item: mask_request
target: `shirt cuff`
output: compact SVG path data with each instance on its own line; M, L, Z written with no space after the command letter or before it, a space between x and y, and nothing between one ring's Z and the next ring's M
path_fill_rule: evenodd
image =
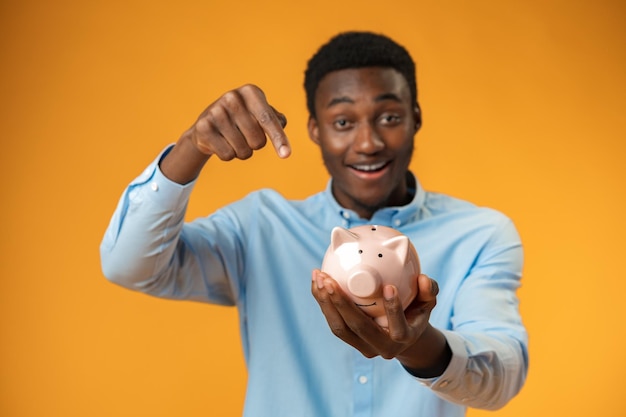
M443 333L451 350L452 354L450 362L442 375L432 378L416 378L422 385L427 386L436 391L445 391L452 388L453 382L462 381L469 361L469 357L464 340L461 336L454 332L447 330L442 330Z
M186 205L190 195L197 181L194 180L184 185L175 182L167 178L162 172L159 167L159 163L169 152L174 145L170 145L161 152L158 156L130 185L130 192L129 197L131 201L146 199L166 211L175 211Z

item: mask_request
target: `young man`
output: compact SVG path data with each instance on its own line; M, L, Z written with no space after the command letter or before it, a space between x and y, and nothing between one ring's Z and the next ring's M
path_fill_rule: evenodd
M335 36L311 58L305 75L310 137L319 146L331 178L327 189L302 201L288 201L272 190L261 190L194 222L184 223L184 213L194 182L209 159L246 159L270 141L280 157L287 157L291 151L283 128L287 119L269 105L259 87L248 85L227 93L208 107L172 148L168 147L125 191L101 245L103 272L112 281L129 288L162 297L238 306L244 352L249 374L244 415L249 416L463 416L468 406L495 410L508 402L522 387L527 372L527 336L519 315L516 294L522 270L522 247L512 222L496 211L424 190L408 168L421 118L417 97L414 63L405 49L383 35L354 31ZM381 328L346 297L332 277L318 271L334 226L352 227L366 223L393 227L410 237L418 252L425 274L418 277L419 296L403 312L394 286L383 288L389 328Z

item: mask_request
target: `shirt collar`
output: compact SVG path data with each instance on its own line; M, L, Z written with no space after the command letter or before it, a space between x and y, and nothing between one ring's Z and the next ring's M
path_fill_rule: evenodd
M363 224L376 224L395 228L399 228L417 218L421 212L425 199L425 191L416 177L412 172L407 171L407 180L410 188L415 191L413 198L408 204L401 206L397 206L385 207L375 212L370 220L360 218L357 213L352 210L342 207L336 200L332 192L332 177L328 182L324 193L335 214L340 218L340 222L346 227L352 227Z

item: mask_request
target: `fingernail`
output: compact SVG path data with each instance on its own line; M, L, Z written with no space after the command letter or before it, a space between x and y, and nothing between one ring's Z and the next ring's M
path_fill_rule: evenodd
M285 158L289 156L290 154L290 149L288 146L284 145L281 145L278 151L279 158Z
M395 296L395 287L391 285L387 285L383 287L383 297L386 299L384 300L391 301Z
M318 289L322 289L324 286L323 280L319 272L315 275L316 284Z
M327 292L332 295L333 293L334 295L334 290L332 286L332 283L328 280L324 280L324 286Z

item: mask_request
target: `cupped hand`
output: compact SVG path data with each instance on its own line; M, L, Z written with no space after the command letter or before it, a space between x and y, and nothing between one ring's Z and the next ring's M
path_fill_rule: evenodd
M416 373L431 376L439 375L446 367L451 356L445 338L442 333L430 325L429 320L431 311L435 307L438 290L437 282L422 274L417 277L418 293L410 305L404 310L394 285L386 285L383 289L384 304L388 322L388 328L381 327L369 316L364 313L347 295L336 281L327 274L315 269L312 274L312 293L325 317L332 332L342 340L357 349L366 357L370 358L380 356L386 359L397 358L403 365Z

